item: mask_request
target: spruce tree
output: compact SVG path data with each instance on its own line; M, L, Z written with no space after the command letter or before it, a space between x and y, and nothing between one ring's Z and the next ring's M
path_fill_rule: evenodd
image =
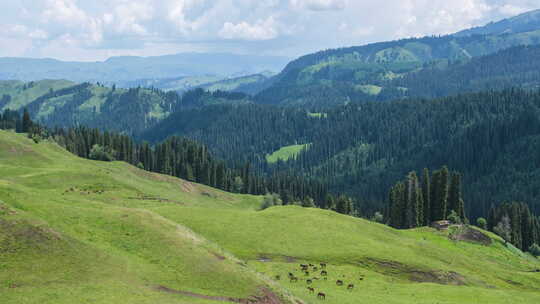
M463 221L465 220L464 216L463 203L461 196L461 176L457 173L452 173L451 181L448 193L448 212L455 211L458 217Z
M411 172L408 177L407 181L406 196L406 228L414 228L419 226L419 193L418 180L417 176L415 172Z
M430 225L431 223L431 210L430 181L429 170L425 167L423 174L422 186L423 208L423 213L422 224L425 225Z
M22 121L22 133L29 133L31 129L32 125L32 121L31 120L30 115L27 109L25 107Z

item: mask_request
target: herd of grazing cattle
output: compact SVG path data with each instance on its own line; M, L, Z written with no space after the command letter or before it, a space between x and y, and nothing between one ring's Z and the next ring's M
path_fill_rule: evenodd
M327 281L328 279L327 263L320 263L320 265L316 266L312 264L300 264L298 269L306 277L305 281L307 285L307 289L310 293L315 294L316 292L315 288L311 286L314 281L322 280ZM288 278L291 283L297 283L301 279L292 272L288 272ZM317 298L321 300L326 300L327 294L323 292L317 292ZM336 286L344 286L345 282L339 278L336 282ZM355 286L353 283L347 284L347 290L352 291L354 290ZM360 274L359 281L364 281L364 276ZM277 280L281 280L281 275L276 275L275 278ZM316 276L320 273L320 277Z

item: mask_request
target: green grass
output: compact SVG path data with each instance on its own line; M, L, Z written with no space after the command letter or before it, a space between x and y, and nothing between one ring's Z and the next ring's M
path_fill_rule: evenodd
M42 80L33 82L27 83L25 88L25 83L20 81L0 81L0 96L5 94L9 95L13 98L8 104L4 106L4 109L18 110L27 105L39 97L49 93L50 89L57 90L69 87L75 85L75 83L64 80Z
M359 85L355 86L355 89L360 91L366 94L371 95L379 95L382 90L382 87L374 85Z
M316 118L325 118L327 117L327 113L315 113L309 112L308 115L309 117Z
M286 161L291 158L296 156L302 151L309 148L310 144L304 144L300 145L292 145L283 147L269 155L265 156L268 163L275 163L279 161L279 160Z
M207 295L244 298L256 294L261 286L269 286L289 303L321 303L306 288L305 275L299 271L298 264L328 262L328 280L314 280L314 288L325 293L329 304L381 303L539 303L540 274L529 271L540 268L538 260L506 247L498 237L488 233L494 241L490 246L451 241L446 233L427 228L399 231L386 226L324 210L295 207L275 207L259 212L262 197L231 194L171 177L145 172L121 162L106 163L79 159L49 141L36 144L21 135L0 131L0 292L3 303L220 303L212 301L159 291L157 286ZM355 284L355 290L349 291L335 284L336 279ZM289 271L302 279L293 284L285 279ZM313 270L309 277L322 277ZM271 280L280 274L282 280Z

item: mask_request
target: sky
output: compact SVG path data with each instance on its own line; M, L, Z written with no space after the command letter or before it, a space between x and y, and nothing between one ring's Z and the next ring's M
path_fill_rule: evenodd
M239 54L257 54L287 56L291 58L324 49L350 46L401 38L452 33L463 29L508 17L530 10L540 8L540 1L535 0L193 0L0 0L0 57L18 57L51 58L74 61L101 61L113 56L133 55L138 56L152 56L185 52L227 52Z

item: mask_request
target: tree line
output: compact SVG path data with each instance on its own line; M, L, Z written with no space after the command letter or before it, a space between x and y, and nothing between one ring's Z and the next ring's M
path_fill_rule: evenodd
M291 171L277 172L269 176L262 176L253 171L249 162L245 163L238 163L234 166L228 166L225 162L214 157L206 147L191 139L173 136L152 146L147 142L138 143L129 136L121 133L104 131L94 128L83 127L47 129L31 121L29 113L26 109L22 116L18 112L7 110L0 117L0 129L13 129L17 132L26 133L37 141L43 138L51 138L61 146L70 152L81 157L91 159L103 161L124 161L145 170L175 176L190 181L203 184L230 192L247 194L260 195L274 193L280 197L281 205L297 204L307 207L316 207L333 210L345 214L355 214L354 205L351 198L343 195L333 195L323 182L296 175Z
M460 223L467 222L461 188L461 175L456 172L450 173L447 167L446 166L430 174L428 168L424 169L422 179L419 179L416 172L409 173L406 179L392 187L389 193L389 209L387 217L389 225L395 228L405 229L431 225L432 222L442 220L450 219L456 223Z

